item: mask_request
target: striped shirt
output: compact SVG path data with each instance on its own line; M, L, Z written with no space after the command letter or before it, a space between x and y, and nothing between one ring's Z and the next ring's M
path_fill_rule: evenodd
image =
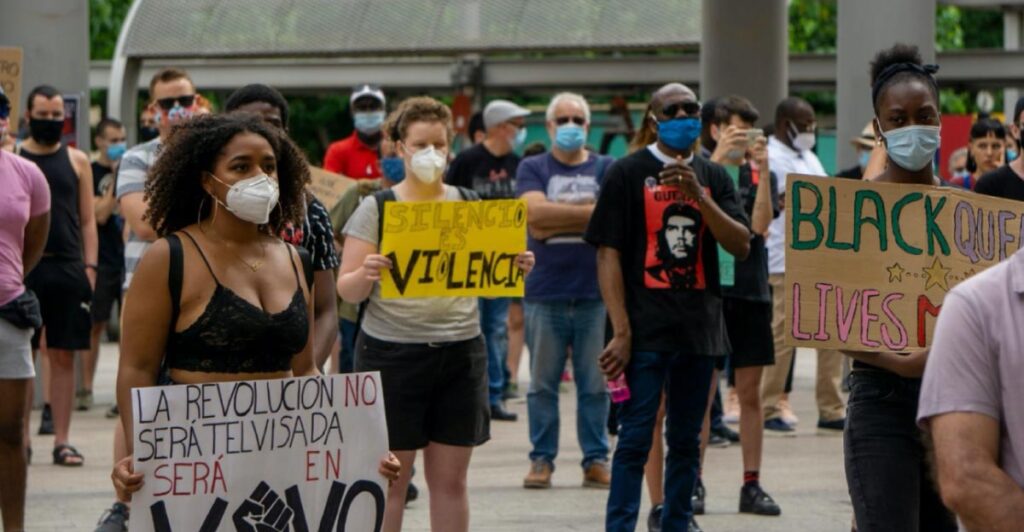
M130 194L144 192L148 172L160 151L161 146L160 139L156 138L150 141L136 146L126 152L121 161L118 169L116 195L118 201ZM123 288L127 291L135 269L151 242L140 238L129 229L128 237L124 251L125 269L124 284Z

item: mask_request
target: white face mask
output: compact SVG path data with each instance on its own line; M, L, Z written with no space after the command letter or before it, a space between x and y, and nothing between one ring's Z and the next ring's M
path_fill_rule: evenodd
M794 125L790 122L790 132L793 145L798 151L808 151L813 149L816 143L816 139L815 132L799 132Z
M425 184L432 184L440 178L445 168L446 162L446 158L443 152L436 150L433 146L429 146L414 153L411 159L411 169L414 176Z
M269 221L269 216L278 202L279 196L279 186L277 182L265 174L261 174L242 180L230 186L224 203L214 199L241 220L260 225L265 224ZM228 185L211 173L212 177L221 184Z

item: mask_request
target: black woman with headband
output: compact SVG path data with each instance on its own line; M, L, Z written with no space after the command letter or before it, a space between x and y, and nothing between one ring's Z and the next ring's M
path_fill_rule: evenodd
M893 353L844 352L855 359L844 440L846 474L858 531L864 532L887 531L957 531L956 521L944 506L929 476L925 450L916 421L921 382L928 351ZM938 85L933 75L937 70L936 65L924 65L916 46L897 45L878 53L871 65L872 95L876 117L874 123L876 135L886 146L888 165L873 181L879 182L939 186L940 182L933 169L934 155L940 144L940 113Z

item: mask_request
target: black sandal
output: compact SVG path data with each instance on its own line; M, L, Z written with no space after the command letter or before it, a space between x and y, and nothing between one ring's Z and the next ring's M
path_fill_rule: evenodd
M74 447L68 444L63 444L55 447L53 451L53 463L56 465L70 467L78 467L84 465L84 456ZM77 462L70 462L68 458L77 458L82 461Z

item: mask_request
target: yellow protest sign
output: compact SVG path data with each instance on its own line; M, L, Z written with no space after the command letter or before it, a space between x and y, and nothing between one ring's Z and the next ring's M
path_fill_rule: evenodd
M789 345L866 351L910 351L930 346L933 329L944 297L955 285L1013 254L1020 246L1024 233L1024 203L981 195L949 187L888 184L790 174L787 182L785 276L786 334Z
M520 297L524 296L525 276L515 264L516 256L526 250L526 203L521 200L493 200L487 201L386 202L380 253L392 259L392 270L381 277L382 298L449 297Z
M355 184L355 180L336 173L331 172L319 167L310 166L311 182L308 186L310 191L326 208L329 212L334 207L348 188Z
M23 60L22 49L17 47L0 47L0 86L10 101L11 105L10 126L12 130L17 130L18 124L18 112L20 107Z

